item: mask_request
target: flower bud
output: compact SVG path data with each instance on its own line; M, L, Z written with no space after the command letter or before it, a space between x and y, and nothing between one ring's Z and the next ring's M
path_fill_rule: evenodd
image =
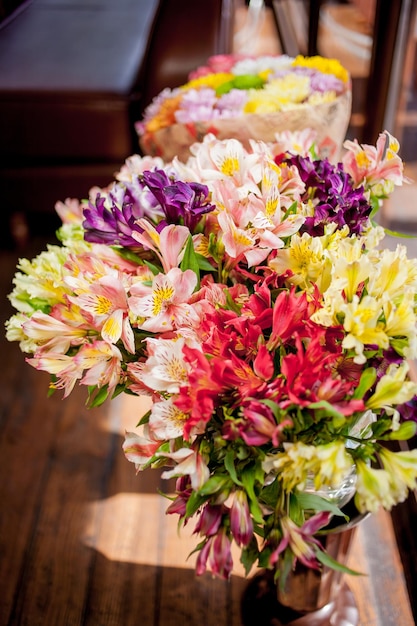
M242 490L240 490L235 493L235 497L230 511L231 531L234 539L239 546L247 546L251 541L253 534L253 524L250 512L246 493Z

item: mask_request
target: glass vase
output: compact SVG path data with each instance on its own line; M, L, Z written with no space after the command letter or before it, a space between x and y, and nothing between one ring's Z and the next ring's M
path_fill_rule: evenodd
M300 626L359 626L359 615L354 597L344 580L343 573L325 566L318 570L313 570L297 562L296 566L291 570L283 584L280 580L274 581L274 572L267 570L255 575L247 587L241 602L242 622L244 626L285 626L289 625ZM351 502L343 509L348 514L351 521L337 525L333 522L323 533L317 536L326 551L332 558L345 565L357 525L367 515L359 515Z

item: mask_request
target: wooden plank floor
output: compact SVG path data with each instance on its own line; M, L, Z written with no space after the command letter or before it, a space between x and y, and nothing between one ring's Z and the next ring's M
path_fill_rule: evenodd
M156 493L162 482L154 470L136 477L133 465L126 461L121 451L124 429L134 427L145 401L124 397L99 409L86 410L84 390L78 389L64 402L59 393L51 398L46 397L48 377L26 365L17 345L7 343L1 332L2 375L0 386L0 626L234 626L241 626L240 602L247 583L238 564L229 584L208 576L195 579L192 558L187 562L186 557L194 545L190 530L178 537L175 519L165 515L166 501ZM370 575L359 579L349 577L348 583L356 598L362 626L413 626L413 622L389 514L369 517L359 528L351 556L351 565ZM17 254L0 250L1 322L9 317L12 309L4 297L10 290ZM32 256L37 250L21 251L21 256Z

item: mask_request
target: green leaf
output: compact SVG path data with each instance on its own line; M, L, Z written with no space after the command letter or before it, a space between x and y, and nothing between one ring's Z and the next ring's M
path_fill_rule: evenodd
M376 380L377 373L375 368L366 368L362 374L358 385L353 396L355 400L363 398L365 394L374 384Z
M358 576L362 576L366 574L353 570L335 560L327 553L317 549L316 554L317 559L324 565L330 568L343 573Z
M200 289L200 272L198 260L194 249L193 242L191 235L187 238L187 243L184 252L183 258L180 265L181 270L184 271L188 269L192 270L197 276L197 284L196 289Z
M245 575L248 576L254 564L257 560L259 556L259 550L257 542L255 538L256 537L252 537L251 541L248 546L242 549L241 553L240 560L245 570Z
M216 267L215 269L212 264L202 255L198 253L195 253L196 258L198 263L199 270L211 272L216 271Z
M98 389L93 386L88 387L89 394L88 398L87 403L88 408L92 408L100 406L104 403L108 396L108 386L106 385Z
M316 494L312 494L303 492L299 492L292 495L297 499L297 500L302 509L306 510L323 511L328 511L337 516L343 516L348 522L349 517L344 514L336 505L332 503L328 500Z
M287 548L284 553L284 557L281 560L282 566L279 573L278 583L281 590L283 590L285 586L286 580L289 574L293 567L294 555L291 550Z
M224 464L226 469L228 472L234 483L242 487L242 483L239 479L237 475L236 470L234 463L234 451L233 449L229 449L225 456L224 460Z
M397 430L390 432L388 436L388 440L408 440L416 434L417 430L417 423L413 421L409 420L402 423Z
M308 408L319 410L324 410L325 414L331 416L333 419L333 424L335 428L339 428L343 426L346 421L346 417L334 408L332 404L324 400L318 402L312 403L308 405Z
M385 235L386 234L390 236L401 238L411 239L415 239L416 237L416 235L415 234L411 234L401 233L395 231L389 230L391 229L384 228Z
M138 427L148 423L151 413L151 409L144 414L138 423L137 426Z
M160 274L162 271L162 269L155 265L145 260L144 263L153 274L156 275Z
M231 486L230 479L228 475L224 474L225 475L214 475L210 477L198 491L198 494L204 497L207 497L225 489L227 487Z
M187 502L186 507L186 517L191 517L206 501L209 497L203 497L197 492L192 491L190 497Z
M259 402L267 406L270 408L275 418L279 418L282 414L282 410L277 403L269 399L265 398L264 399L260 399Z
M274 479L271 483L263 487L260 495L259 500L264 504L268 506L273 509L276 507L280 493L281 489L280 481Z
M263 521L263 517L261 509L258 502L258 499L255 493L255 472L253 466L247 466L242 473L242 482L248 496L250 509L255 521L261 524Z

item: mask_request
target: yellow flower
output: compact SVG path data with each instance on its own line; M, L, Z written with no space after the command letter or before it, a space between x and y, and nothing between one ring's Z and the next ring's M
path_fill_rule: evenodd
M312 68L327 74L332 74L345 83L349 82L349 73L341 64L337 59L330 59L319 56L306 57L299 55L294 60L292 64L294 66L298 66Z
M377 512L381 506L388 510L403 498L403 490L395 494L392 489L392 484L390 478L390 474L384 469L374 469L370 467L362 460L357 460L356 463L357 476L355 502L356 506L361 513L370 512Z
M290 491L296 488L304 491L310 476L314 476L314 487L317 491L323 486L338 487L346 476L352 469L352 457L346 452L345 443L341 441L336 441L321 445L307 445L300 441L295 443L284 443L284 451L267 458L265 464L265 469L272 468L279 473L279 478L285 490Z
M211 74L205 75L194 79L185 84L181 88L182 90L199 89L205 87L209 87L215 90L220 86L228 82L234 78L234 75L230 73L213 73Z
M378 262L376 269L370 277L369 283L367 287L368 293L376 297L389 296L391 299L403 295L405 286L410 286L416 289L417 285L417 267L416 260L411 260L407 258L407 251L405 246L397 246L395 252L387 249L380 252Z
M342 344L343 348L348 349L354 349L357 355L354 360L358 363L366 363L366 358L362 351L365 344L377 345L379 348L387 349L389 345L388 337L385 332L384 325L380 318L382 310L380 302L370 296L365 296L361 301L356 294L351 301L342 305L341 312L345 315L343 325L347 333Z
M410 400L417 394L417 383L407 380L409 366L407 362L403 362L399 365L391 364L388 368L386 373L379 381L376 386L375 392L366 402L366 408L374 410L384 408L389 409L394 405L401 404Z
M277 255L270 263L269 266L279 274L283 274L286 270L290 270L295 274L289 279L292 283L308 290L312 288L312 283L317 283L325 271L326 260L323 257L323 251L320 237L312 237L305 232L302 236L296 234L292 236L289 248L278 250Z
M18 269L22 270L16 274L13 280L15 286L12 292L8 297L14 308L23 313L29 314L39 308L43 308L65 302L65 295L68 291L62 283L62 267L67 259L68 251L62 247L50 245L47 251L42 252L31 261L24 258L19 260Z
M388 336L395 337L406 336L404 337L414 338L416 334L416 318L414 292L408 289L404 294L398 304L386 297L383 306L385 318L385 331Z
M412 490L417 487L417 448L409 451L393 452L384 448L380 453L380 457L384 468L390 475L392 487L396 493L401 493L404 491L404 498L398 501L404 500L407 496L408 489Z
M310 90L310 82L308 77L293 74L289 74L283 78L275 79L265 85L262 90L253 89L248 91L248 98L244 108L245 113L259 113L275 112L280 110L286 106L293 106L304 101L309 96Z
M316 92L312 94L307 100L307 104L314 106L324 103L328 103L334 101L338 95L333 91L328 91L322 93Z

